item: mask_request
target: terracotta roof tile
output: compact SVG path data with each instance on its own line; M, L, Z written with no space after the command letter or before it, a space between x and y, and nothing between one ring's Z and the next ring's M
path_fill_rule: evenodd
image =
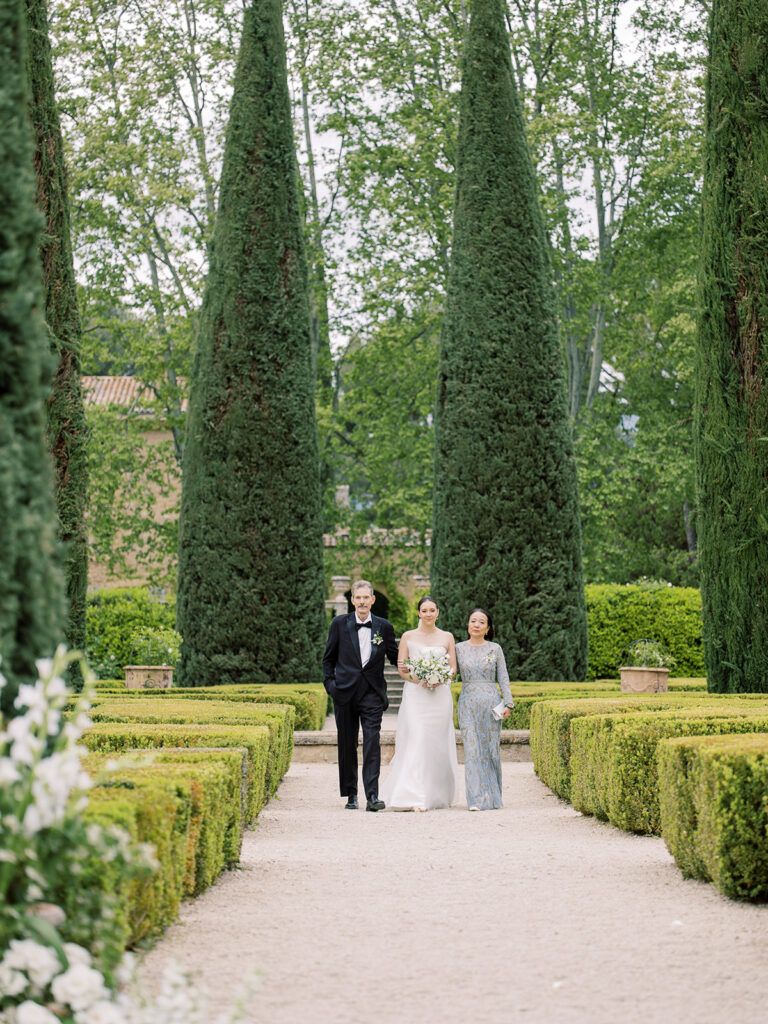
M140 399L146 389L138 379L132 376L90 376L86 375L81 378L84 392L84 398L86 405L92 405L101 407L118 406L123 408L130 409L139 414L147 415L151 410L141 405ZM183 398L182 411L187 411L187 399ZM179 378L179 384L183 387L185 382Z

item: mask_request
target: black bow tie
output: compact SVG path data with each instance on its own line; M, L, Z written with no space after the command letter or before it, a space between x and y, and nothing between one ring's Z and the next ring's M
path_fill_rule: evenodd
M372 624L370 620L363 622L357 622L355 623L357 631L361 628L372 628Z

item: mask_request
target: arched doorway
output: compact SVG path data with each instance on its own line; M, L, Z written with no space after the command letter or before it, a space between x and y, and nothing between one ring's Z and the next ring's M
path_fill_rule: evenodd
M372 609L372 614L376 615L382 618L389 618L389 600L387 596L374 588L375 602ZM354 612L354 607L351 602L351 590L346 590L345 595L348 606L348 612Z

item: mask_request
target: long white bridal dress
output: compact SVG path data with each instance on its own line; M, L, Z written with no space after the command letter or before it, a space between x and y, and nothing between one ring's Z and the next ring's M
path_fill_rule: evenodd
M389 810L425 810L449 806L458 800L459 776L453 717L453 702L450 687L442 684L432 691L411 682L405 682L397 723L395 752L379 795ZM430 650L446 653L446 646L429 647L408 641L408 657L418 658Z

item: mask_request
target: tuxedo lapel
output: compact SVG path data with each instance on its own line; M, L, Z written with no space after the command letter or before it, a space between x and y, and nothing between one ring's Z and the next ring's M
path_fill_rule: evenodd
M352 646L357 663L362 669L362 664L360 654L359 643L357 635L355 613L349 613L347 620L346 627L349 634Z
M380 645L373 644L373 636L380 632L379 621L376 617L371 614L371 635L372 639L371 654L371 661L377 653Z

